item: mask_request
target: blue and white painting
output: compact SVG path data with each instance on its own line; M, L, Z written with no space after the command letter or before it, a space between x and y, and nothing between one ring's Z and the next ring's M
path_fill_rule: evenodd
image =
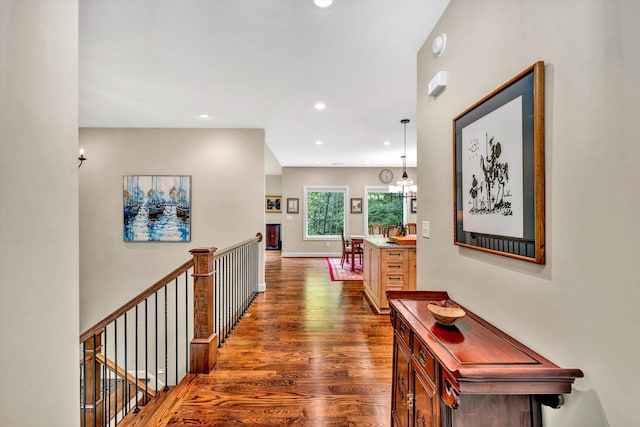
M123 176L123 201L124 241L129 242L167 241L174 242L190 242L191 198L191 176L135 175Z

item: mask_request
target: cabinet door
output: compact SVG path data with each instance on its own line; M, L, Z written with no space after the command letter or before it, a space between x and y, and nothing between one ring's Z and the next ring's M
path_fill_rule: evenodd
M436 387L418 370L412 369L413 391L414 401L412 414L413 416L413 421L412 425L416 427L429 427L439 425L438 420L438 400L436 394Z
M410 427L410 415L409 408L407 404L407 400L409 392L409 384L411 373L411 358L410 354L400 342L399 336L394 338L394 351L395 365L393 386L392 415L395 427Z
M268 249L280 249L280 224L266 224L266 238L265 247Z

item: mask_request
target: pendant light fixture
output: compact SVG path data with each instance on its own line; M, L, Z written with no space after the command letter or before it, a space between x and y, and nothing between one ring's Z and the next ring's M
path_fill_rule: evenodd
M404 126L404 152L402 157L403 163L403 172L401 177L396 181L395 185L391 185L389 188L389 193L391 193L395 196L407 199L417 198L417 187L415 184L413 179L408 176L406 169L406 125L411 121L408 119L402 119L401 122Z
M403 163L403 173L401 177L396 182L396 186L400 186L404 187L414 185L414 180L407 175L406 168L406 125L411 121L408 119L402 119L401 122L404 126L404 153L402 157Z

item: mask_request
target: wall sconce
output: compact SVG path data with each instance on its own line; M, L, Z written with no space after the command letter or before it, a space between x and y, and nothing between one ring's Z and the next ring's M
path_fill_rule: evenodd
M80 162L79 166L77 167L79 168L81 167L83 162L88 159L84 156L84 149L82 146L79 150L79 155L78 159Z

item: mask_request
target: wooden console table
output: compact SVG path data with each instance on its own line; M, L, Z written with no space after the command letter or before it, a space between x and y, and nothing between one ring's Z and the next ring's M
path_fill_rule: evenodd
M584 377L580 369L562 369L465 308L467 315L451 326L437 325L427 308L428 303L446 301L448 305L457 304L444 292L416 291L412 292L390 291L387 295L391 311L390 318L394 328L393 380L392 399L392 426L401 427L445 426L450 427L473 426L495 426L542 427L541 404L557 408L563 405L563 393L570 393L575 378Z

